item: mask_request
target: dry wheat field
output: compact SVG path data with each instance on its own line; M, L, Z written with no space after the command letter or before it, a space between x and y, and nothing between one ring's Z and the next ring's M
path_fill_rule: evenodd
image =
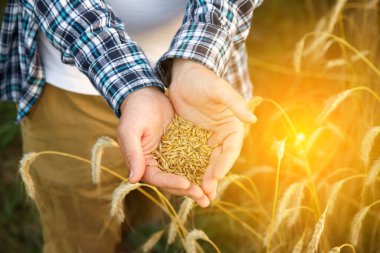
M248 104L258 117L258 123L250 126L241 155L231 172L219 183L217 197L207 209L199 208L192 200L185 198L172 199L155 188L144 183L128 184L128 180L117 174L112 174L120 179L120 186L115 190L110 209L110 219L124 220L123 199L132 191L139 191L161 208L165 217L161 225L154 228L135 230L136 236L128 240L138 252L239 252L243 253L258 252L275 253L356 252L371 253L380 252L380 107L379 0L351 0L319 1L294 1L305 13L297 23L287 24L286 16L296 12L287 12L284 1L265 2L256 12L258 23L253 22L252 34L248 40L254 45L248 48L250 54L249 63L255 87L254 96ZM28 154L20 162L20 173L30 198L34 197L33 181L29 175L28 166L42 155L59 155L91 164L91 173L94 183L99 182L103 173L114 173L101 164L103 149L118 149L118 143L104 136L94 146L92 160L52 151ZM276 8L278 16L272 17L274 25L278 25L285 33L272 34L278 27L255 34L255 26L265 25L265 12L271 8ZM183 167L160 156L166 150L171 133L167 133L165 142L156 155L164 169L176 171ZM199 143L206 157L212 148L207 146L207 131L199 129L193 132L202 135L194 141ZM199 182L199 168L207 164L207 160L194 161L184 161L191 170L196 166L197 171L192 175L181 172ZM263 58L255 58L255 50L269 50L274 49ZM277 39L265 45L266 36L273 36Z

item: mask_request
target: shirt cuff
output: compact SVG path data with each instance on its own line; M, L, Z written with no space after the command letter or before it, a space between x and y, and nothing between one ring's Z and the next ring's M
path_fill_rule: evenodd
M131 93L141 88L148 87L157 87L164 91L164 86L154 70L151 66L140 48L133 42L118 45L106 51L89 66L88 76L93 84L106 99L108 103L113 109L118 118L121 114L120 107L125 98Z
M201 23L184 23L176 34L169 49L158 61L156 65L156 69L159 76L166 86L170 85L171 80L171 70L174 57L175 58L188 59L199 63L213 71L219 76L222 77L226 70L232 50L232 39L226 30L220 27L211 24Z

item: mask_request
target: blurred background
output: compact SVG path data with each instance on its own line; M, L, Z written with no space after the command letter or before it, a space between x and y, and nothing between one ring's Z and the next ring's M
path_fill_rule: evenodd
M328 203L334 202L334 212L323 219L324 230L319 237L319 252L327 252L334 247L343 246L337 252L359 252L380 252L380 208L376 201L380 200L379 177L380 140L376 126L380 126L379 15L379 1L367 0L350 1L334 0L267 0L255 11L250 35L247 41L251 78L254 83L254 94L262 98L253 103L259 104L255 110L259 120L247 136L242 153L232 173L247 176L240 184L234 183L224 192L223 199L231 214L214 207L203 210L195 208L190 216L189 227L203 230L222 252L306 252L313 246L309 243L315 236L315 225L320 222ZM14 123L16 110L12 103L0 102L0 252L40 252L42 242L40 226L37 213L26 197L17 169L21 154L20 127ZM137 248L145 242L156 228L136 229L127 242ZM272 214L276 201L296 220L291 224L275 223ZM294 206L281 202L291 185L304 181L304 188L298 188L298 195L302 195L301 200L294 200ZM157 244L152 252L182 252L180 246L167 247L163 238ZM285 145L285 156L278 157L278 142L284 140ZM356 214L362 210L367 211L359 222ZM255 237L246 226L258 232L262 238ZM206 252L213 252L209 245L201 243ZM338 195L334 195L337 191L337 183L342 181ZM355 241L354 231L359 231L359 239ZM239 217L239 221L233 219L231 213ZM2 1L0 5L2 10L6 2ZM372 181L368 182L368 175L372 175ZM271 243L268 249L268 233ZM279 169L278 160L282 162Z

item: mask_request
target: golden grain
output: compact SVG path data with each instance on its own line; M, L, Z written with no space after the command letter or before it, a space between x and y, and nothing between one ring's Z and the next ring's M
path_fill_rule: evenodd
M181 116L176 115L162 137L162 141L157 150L153 153L159 164L159 168L166 172L184 176L194 183L199 184L201 183L204 172L208 165L212 149L208 144L208 140L211 136L211 132L180 117Z

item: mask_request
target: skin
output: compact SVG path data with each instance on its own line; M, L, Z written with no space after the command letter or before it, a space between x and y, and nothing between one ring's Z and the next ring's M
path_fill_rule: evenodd
M164 129L171 121L174 115L173 108L167 96L154 87L146 87L138 90L129 95L123 102L121 106L121 115L117 133L118 142L126 162L130 169L129 183L136 183L141 180L172 194L190 197L202 207L206 207L211 203L200 187L192 183L184 177L164 172L158 168L157 162L153 157L152 153L158 146Z
M243 97L234 90L231 85L204 66L188 60L176 59L173 64L172 75L172 81L169 91L169 96L177 114L213 132L209 140L209 146L219 145L212 152L209 165L202 180L202 189L211 201L215 198L218 181L224 177L232 167L239 156L242 147L244 135L244 123L255 123L257 119L249 109L246 102Z
M141 180L172 194L190 197L202 207L207 207L215 196L218 181L226 175L240 154L244 135L244 123L254 123L257 119L249 110L245 101L229 84L210 70L200 64L187 60L176 59L173 63L172 74L172 81L169 91L169 99L155 87L143 88L132 93L122 102L120 122L117 131L118 140L126 162L130 169L129 183L136 183ZM174 115L174 110L180 116L214 132L209 141L210 146L218 145L212 152L209 166L206 170L201 187L192 183L184 177L161 171L151 153L158 147L164 129L171 121Z

